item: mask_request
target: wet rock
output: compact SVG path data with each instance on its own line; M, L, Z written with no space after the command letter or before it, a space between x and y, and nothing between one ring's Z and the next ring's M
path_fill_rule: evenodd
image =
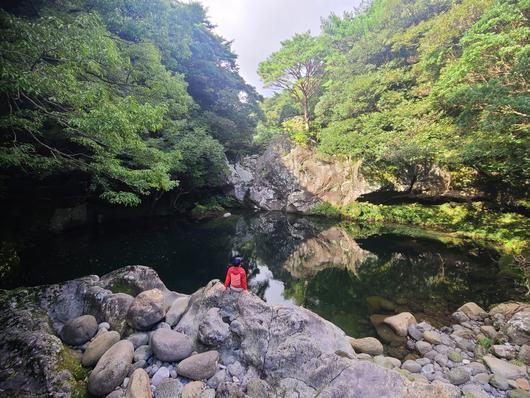
M219 353L216 351L208 351L203 353L197 354L185 359L178 364L177 371L178 374L193 380L199 380L208 379L213 376L217 372L218 368Z
M127 338L133 345L135 349L143 345L147 345L149 341L149 335L146 333L136 333L129 335Z
M199 340L205 344L209 346L217 346L224 342L230 335L230 330L228 324L224 322L219 312L219 308L210 308L207 313L206 316L199 326Z
M457 311L463 313L471 319L477 320L482 319L488 316L488 313L474 302L468 302L460 307Z
M114 331L105 332L97 336L94 340L90 342L82 357L82 365L86 367L90 367L94 366L105 352L116 343L120 340L120 336L118 332Z
M450 383L454 385L460 385L465 383L469 381L470 379L470 374L467 370L462 367L458 367L460 368L454 368L447 372L447 376Z
M491 355L486 355L482 358L490 370L495 374L503 377L509 379L515 379L523 376L526 374L526 370L524 366L518 366L501 359L499 359Z
M166 367L160 367L153 375L150 383L156 387L162 382L162 380L170 378L170 372L168 368Z
M155 392L155 398L171 398L180 397L182 392L183 386L181 382L173 378L164 378L158 385Z
M181 397L184 398L200 398L201 393L204 387L204 383L200 381L194 381L185 385L182 391Z
M415 317L411 313L407 312L402 312L402 313L392 316L385 318L384 323L385 323L392 327L395 333L400 336L407 336L408 331L408 327L417 323Z
M368 337L364 338L356 339L350 338L350 342L355 352L364 353L371 355L379 355L383 353L383 346L380 341L372 337Z
M186 335L172 330L164 329L158 329L151 335L151 347L156 357L162 361L172 362L181 360L191 355L193 348L192 340Z
M165 317L165 306L164 295L162 291L158 289L151 289L138 294L132 303L127 313L127 322L133 329L140 330L147 330Z
M175 326L179 321L182 316L186 311L188 306L189 300L189 296L181 297L176 299L173 303L169 309L166 314L166 322L171 326Z
M88 379L88 389L91 394L98 396L103 396L109 393L122 383L129 371L129 367L132 362L133 356L133 346L129 341L121 340L104 353L91 373Z
M103 318L109 323L110 327L121 335L123 335L127 328L127 323L126 319L127 313L134 299L131 295L123 293L116 293L107 296L103 301L102 310Z
M152 396L150 384L150 380L148 374L142 369L136 369L132 374L128 383L125 398L151 398Z
M515 344L520 345L530 343L530 310L518 312L512 316L510 320L508 320L502 329L503 334L507 336L510 341Z
M97 332L98 326L97 322L94 316L90 315L85 315L72 319L65 323L61 331L61 337L63 341L67 344L72 345L80 345L86 342L92 338Z

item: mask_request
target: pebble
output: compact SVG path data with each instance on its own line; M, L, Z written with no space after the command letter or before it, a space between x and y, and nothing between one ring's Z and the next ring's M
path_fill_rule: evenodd
M157 370L155 374L152 377L151 384L155 386L156 387L162 380L170 377L170 374L168 369L164 367L161 367L161 368Z
M465 383L470 380L470 376L469 372L462 368L455 368L450 370L447 374L447 376L450 382L455 385L460 385Z

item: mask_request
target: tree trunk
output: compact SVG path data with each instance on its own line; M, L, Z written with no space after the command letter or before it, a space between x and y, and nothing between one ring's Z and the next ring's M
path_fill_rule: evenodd
M309 110L308 99L307 95L304 94L303 103L304 116L304 120L305 130L308 131L309 131Z

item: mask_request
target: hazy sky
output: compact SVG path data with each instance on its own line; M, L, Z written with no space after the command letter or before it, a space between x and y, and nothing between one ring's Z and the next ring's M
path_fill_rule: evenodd
M279 49L281 41L289 38L296 33L300 33L310 30L312 34L317 34L320 30L320 18L328 16L332 12L340 16L346 10L351 11L361 0L198 0L207 7L210 21L217 26L216 32L228 40L233 40L232 48L238 56L240 72L247 82L254 86L263 94L267 94L256 72L259 63L264 60L273 52Z

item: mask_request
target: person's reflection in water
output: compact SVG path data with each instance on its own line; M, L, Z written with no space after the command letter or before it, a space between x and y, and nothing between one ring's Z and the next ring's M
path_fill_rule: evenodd
M239 255L232 258L231 265L228 270L226 276L224 285L226 290L227 287L229 287L231 291L244 292L248 293L247 286L247 280L246 273L242 265L242 259Z

